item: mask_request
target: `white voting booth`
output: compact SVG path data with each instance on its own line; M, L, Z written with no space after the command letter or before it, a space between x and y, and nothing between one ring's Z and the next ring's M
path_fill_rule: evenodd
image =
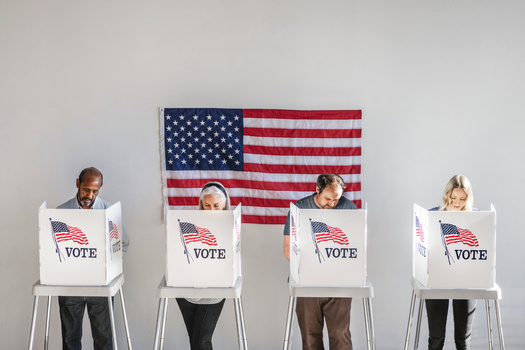
M366 264L367 253L366 248L367 239L366 230L366 210L333 210L301 209L291 203L290 208L290 273L291 277L299 287L304 286L333 287L350 287L365 286L367 277Z
M373 288L367 277L367 269L366 265L367 257L367 210L338 210L301 209L290 203L290 272L289 287L290 295L283 346L283 350L291 350L290 338L296 301L297 297L333 297L362 298L367 344L367 350L375 350L375 342L372 307Z
M83 210L57 209L46 208L46 201L39 207L39 242L40 272L40 284L45 285L95 286L109 285L117 276L122 275L122 239L121 206L119 202L106 209Z
M241 224L241 204L233 210L166 210L166 286L171 287L234 287L241 274L241 266L240 262L241 256L240 244Z
M435 288L494 288L495 284L496 240L496 212L493 205L490 211L429 211L414 203L413 230L413 275L424 287Z
M239 349L247 349L247 344L241 295L242 286L241 271L241 204L233 210L166 210L165 214L166 232L166 273L158 288L159 305L155 335L154 349L164 349L165 327L168 310L169 298L226 298L233 299L236 320L239 345Z
M416 298L420 299L415 335L414 350L418 347L424 300L431 299L484 299L486 312L489 349L493 349L491 314L489 300L494 301L500 349L505 349L504 344L499 303L501 296L501 290L495 282L496 240L496 212L493 204L490 211L429 211L419 206L414 203L413 220L413 275L411 284L413 289L404 349L408 350L409 345Z

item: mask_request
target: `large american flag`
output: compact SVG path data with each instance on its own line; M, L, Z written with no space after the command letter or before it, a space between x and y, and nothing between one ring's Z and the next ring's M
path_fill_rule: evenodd
M339 228L330 226L325 223L317 221L311 221L312 229L315 235L316 242L319 243L327 241L332 241L339 244L344 245L348 245L349 243L348 239L345 233Z
M229 191L233 207L242 202L242 219L244 223L269 224L284 224L290 203L314 193L317 175L324 173L336 173L342 176L347 185L345 196L361 208L361 110L321 111L273 110L250 109L160 108L161 153L164 200L169 209L195 209L202 186L209 181L220 181Z
M78 227L70 226L63 222L57 221L52 221L51 219L51 224L53 232L55 235L57 243L70 240L81 245L85 245L89 244L88 240L85 234Z
M447 223L441 223L442 232L445 239L447 245L454 243L462 243L466 245L474 247L478 247L479 243L476 237L470 230L461 228L455 225Z

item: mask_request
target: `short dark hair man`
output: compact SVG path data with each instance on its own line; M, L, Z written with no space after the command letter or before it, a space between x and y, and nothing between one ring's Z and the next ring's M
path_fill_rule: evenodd
M350 320L351 298L324 298L314 297L310 298L298 297L296 304L296 311L298 323L301 331L303 350L324 350L323 339L323 331L324 321L326 318L330 349L347 350L353 350L350 331ZM322 174L317 178L316 193L299 200L294 204L298 207L304 209L356 209L355 203L342 196L346 186L343 179L338 174ZM288 214L284 230L284 255L290 261L290 214Z
M109 310L108 299L104 297L82 297L60 296L59 299L60 315L62 330L63 350L74 350L81 349L82 326L84 311L87 308L90 321L93 339L93 346L94 350L109 350L113 349L113 343ZM112 205L97 196L103 183L103 175L98 169L91 167L83 170L76 181L77 193L75 197L56 208L59 209L106 209ZM123 251L126 252L129 244L129 238L125 229L123 227L123 235L122 239Z

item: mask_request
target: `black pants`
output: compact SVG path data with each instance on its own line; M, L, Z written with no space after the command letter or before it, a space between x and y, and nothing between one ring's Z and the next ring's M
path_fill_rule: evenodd
M60 315L62 330L63 350L80 350L82 347L82 328L84 312L87 307L88 314L90 321L93 340L93 349L98 350L109 350L113 349L112 336L108 298L104 297L81 297L59 296Z
M190 342L191 350L212 350L213 348L211 340L225 301L224 299L215 304L194 304L182 298L176 298L177 302L181 311L188 333Z
M454 334L456 349L461 350L469 350L471 341L472 326L474 314L476 307L476 300L452 300L453 307L454 327ZM428 349L443 349L445 339L447 316L449 305L449 300L435 300L427 299L426 302L429 330L429 345Z

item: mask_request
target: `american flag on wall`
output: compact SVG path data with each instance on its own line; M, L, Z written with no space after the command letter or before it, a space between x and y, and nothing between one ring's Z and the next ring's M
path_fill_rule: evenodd
M315 111L247 109L175 108L160 108L160 141L164 200L169 209L195 209L198 205L198 197L203 184L212 181L219 181L228 189L232 206L242 203L242 223L269 224L284 224L290 203L313 193L318 175L324 173L336 173L342 176L347 185L345 196L361 208L361 110Z

